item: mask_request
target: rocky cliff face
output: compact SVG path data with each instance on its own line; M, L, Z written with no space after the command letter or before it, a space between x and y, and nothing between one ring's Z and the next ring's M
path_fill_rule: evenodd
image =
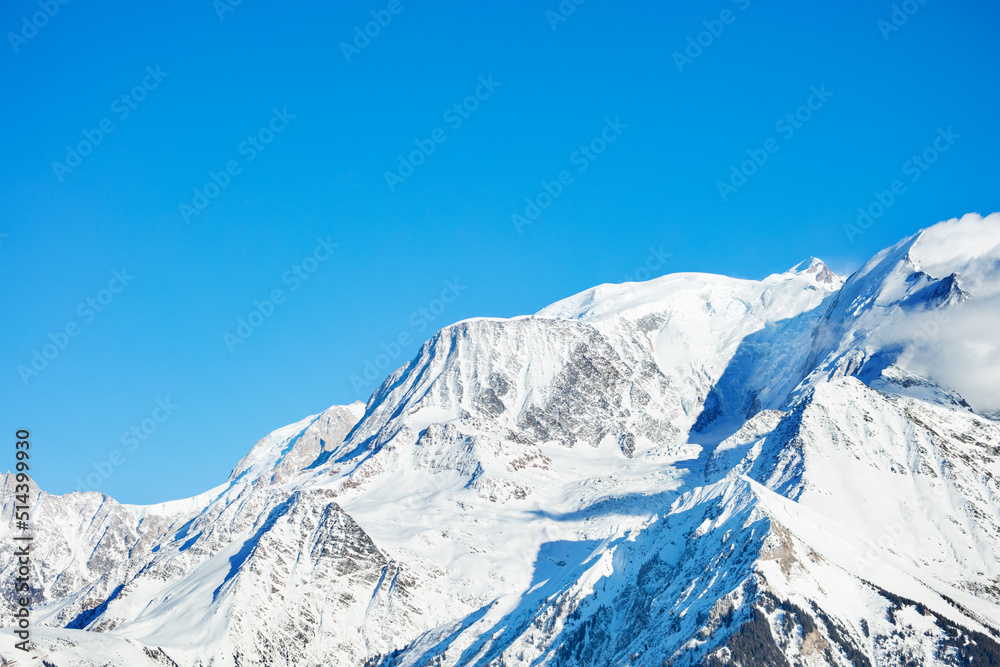
M1000 215L943 222L880 253L845 281L814 259L758 282L699 274L671 275L641 284L602 285L522 319L465 321L445 328L379 387L366 405L339 406L263 437L222 486L194 499L145 508L125 506L93 492L36 500L36 659L59 665L850 665L974 665L1000 662L1000 426L988 393L941 369L941 346L963 346L965 364L984 343L962 338L969 313L991 306L1000 290ZM15 657L10 630L0 632L0 655ZM0 546L3 581L10 581L11 549Z

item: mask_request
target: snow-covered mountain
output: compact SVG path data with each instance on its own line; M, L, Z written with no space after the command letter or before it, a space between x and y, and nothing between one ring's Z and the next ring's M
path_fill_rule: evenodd
M337 406L260 439L224 484L195 498L154 506L126 506L98 493L35 494L34 653L16 652L11 629L0 630L0 655L21 664L146 666L351 665L381 666L460 665L1000 665L1000 290L1000 214L941 222L881 252L845 281L816 258L758 282L703 274L674 274L646 282L594 287L525 318L465 320L441 330L377 389L366 405ZM0 586L13 600L12 477L4 478Z

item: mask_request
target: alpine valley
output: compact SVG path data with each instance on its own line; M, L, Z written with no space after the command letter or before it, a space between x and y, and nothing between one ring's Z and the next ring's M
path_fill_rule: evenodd
M877 254L845 280L815 258L759 281L692 273L667 275L647 282L597 286L523 318L466 320L441 329L363 403L334 407L262 437L219 486L197 497L151 506L129 506L94 491L61 496L33 490L32 651L17 651L12 604L3 606L0 655L12 664L65 667L438 666L1000 665L1000 215L970 215L934 225ZM14 601L14 477L3 477L0 589Z

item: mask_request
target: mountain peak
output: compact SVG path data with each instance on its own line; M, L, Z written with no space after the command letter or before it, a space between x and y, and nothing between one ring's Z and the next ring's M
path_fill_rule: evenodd
M797 264L781 275L790 276L814 276L816 282L827 285L838 285L843 282L843 279L832 271L825 262L815 257L811 257Z

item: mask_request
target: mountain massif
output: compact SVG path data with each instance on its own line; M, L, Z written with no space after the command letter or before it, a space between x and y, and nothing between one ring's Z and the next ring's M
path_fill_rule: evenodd
M816 258L757 282L705 274L672 274L642 283L600 285L523 318L466 320L441 329L364 403L335 407L270 433L254 446L225 482L198 497L152 506L129 506L96 492L56 495L33 491L32 652L17 651L10 607L2 609L0 655L21 665L160 667L338 666L393 667L445 666L1000 665L1000 244L1000 213L940 222L877 254L845 280ZM0 529L0 590L14 600L13 477L6 475Z

